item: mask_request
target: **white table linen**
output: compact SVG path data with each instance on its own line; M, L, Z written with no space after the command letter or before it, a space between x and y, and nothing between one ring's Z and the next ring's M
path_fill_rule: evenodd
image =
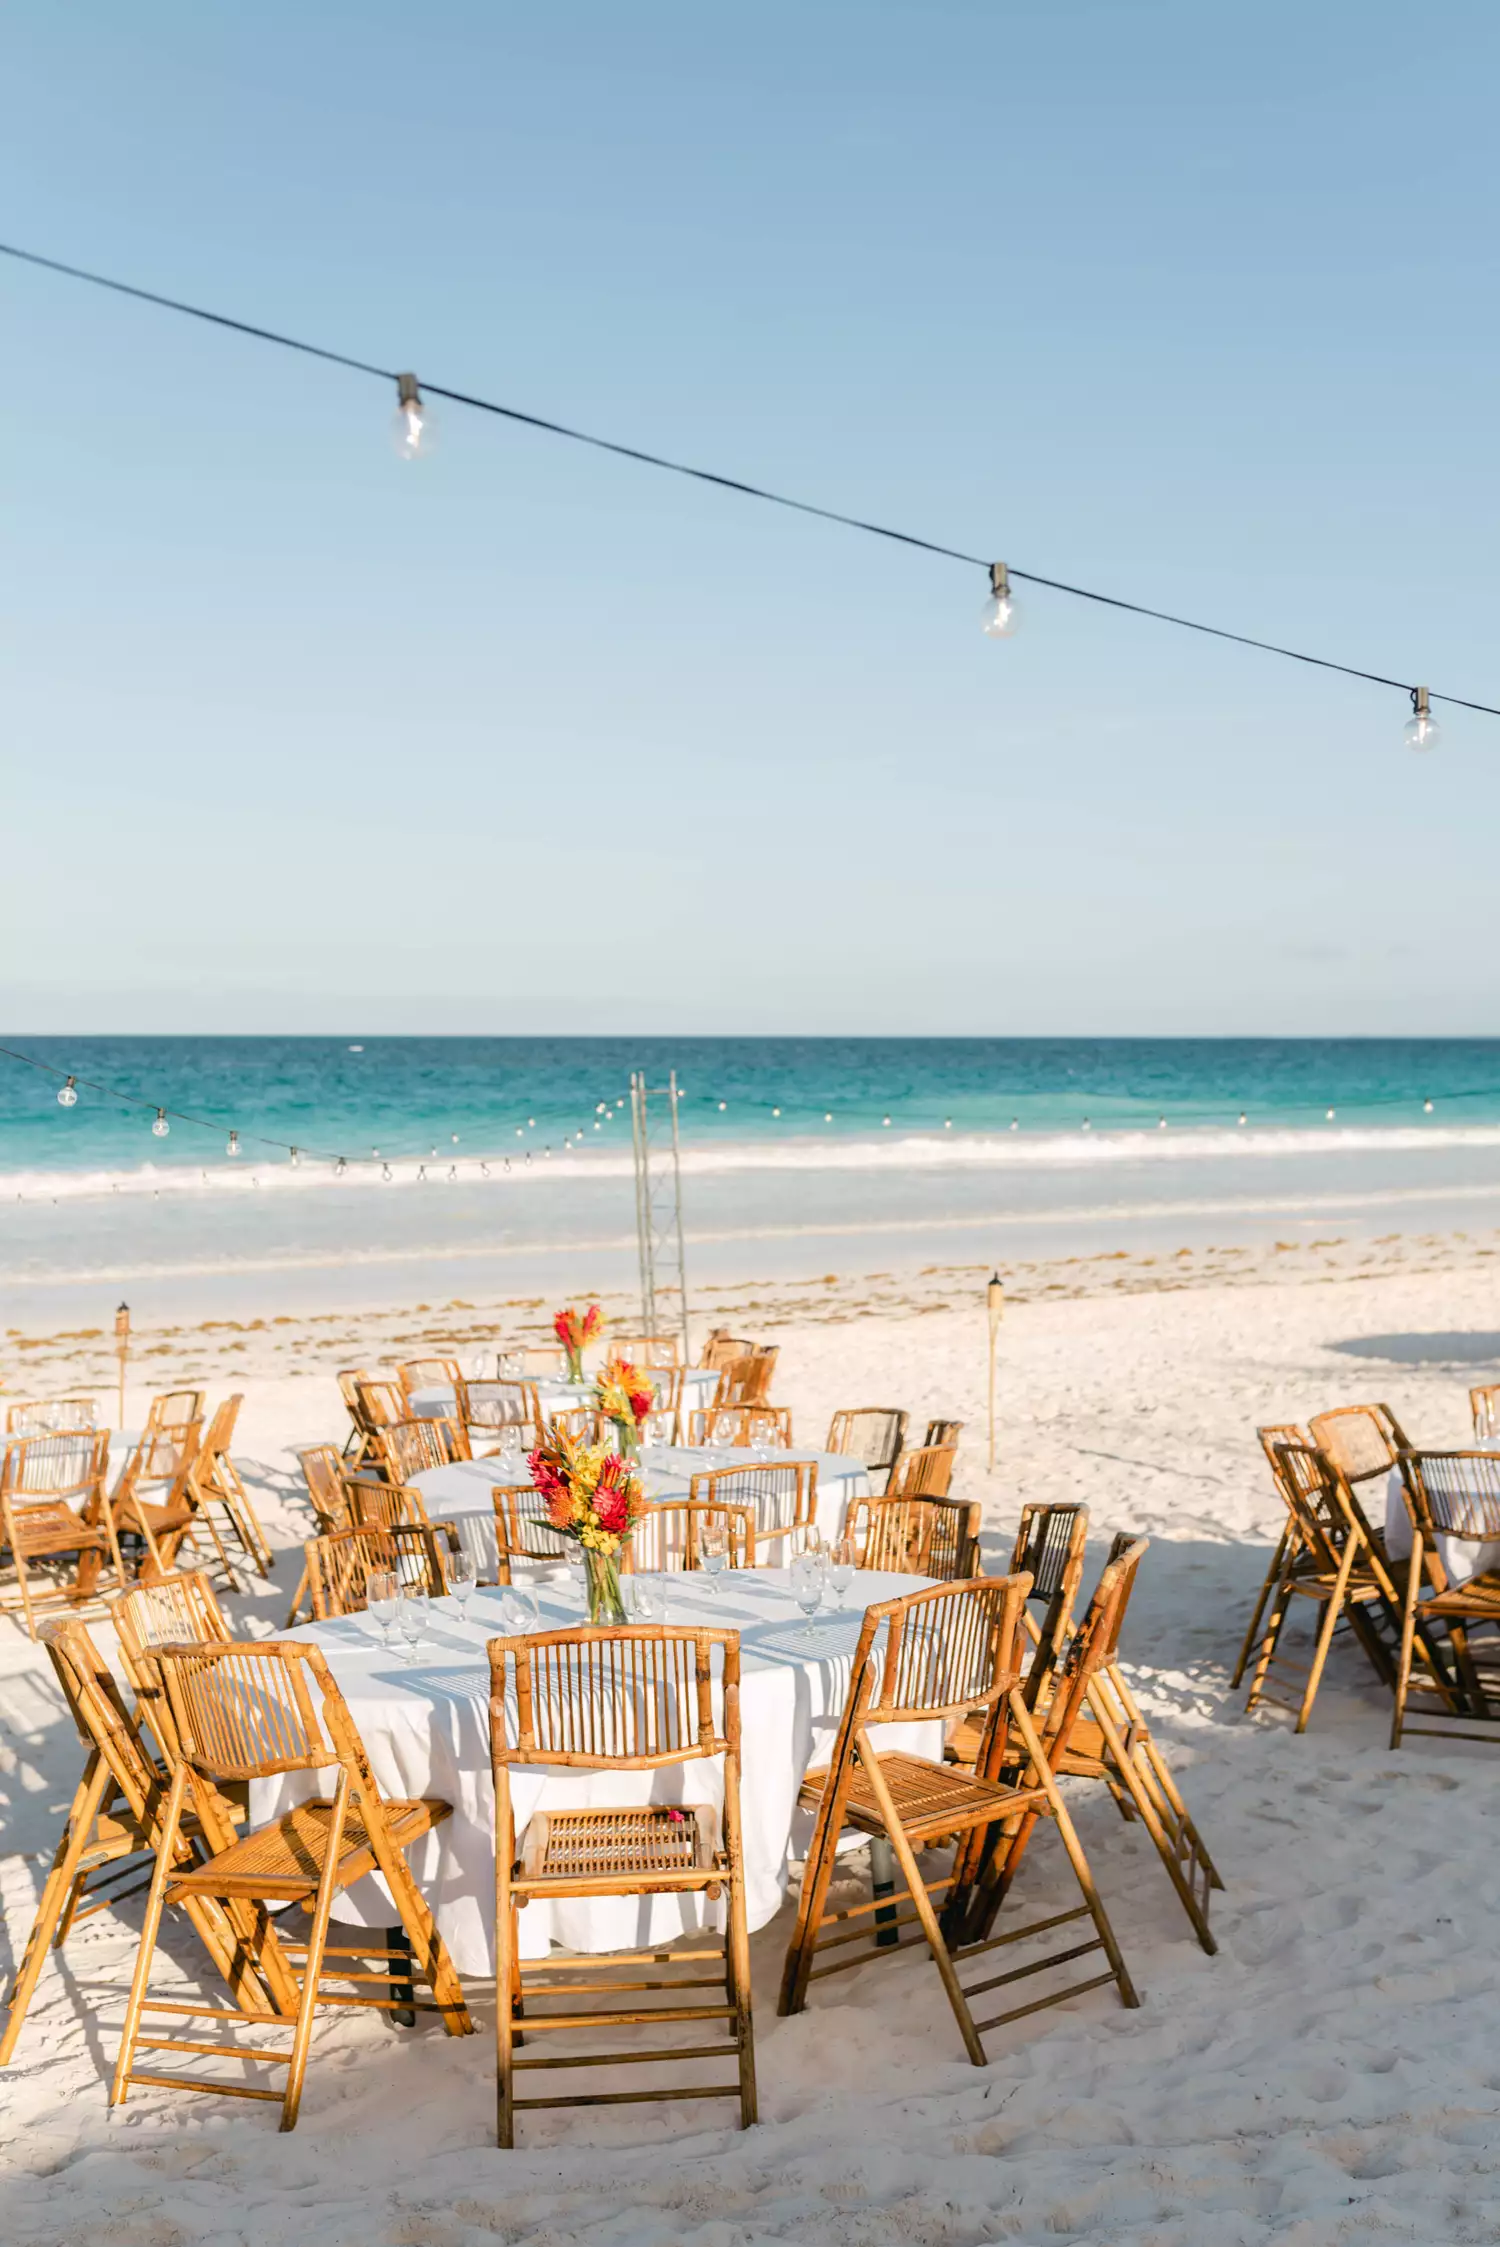
M494 1802L489 1745L487 1639L518 1627L517 1603L501 1591L476 1593L462 1621L450 1600L434 1607L428 1646L412 1661L378 1648L365 1616L306 1626L288 1637L320 1646L349 1707L375 1778L389 1797L441 1797L453 1814L413 1846L408 1861L461 1974L493 1976ZM793 1842L805 1848L809 1816L796 1810L804 1773L828 1757L845 1700L864 1606L922 1588L924 1578L857 1573L844 1610L805 1620L790 1596L786 1571L757 1569L721 1576L716 1594L702 1578L665 1577L668 1622L738 1629L741 1637L741 1782L748 1924L753 1931L774 1917L788 1888ZM722 1925L722 1906L697 1896L664 1896L529 1904L519 1916L522 1955L540 1958L554 1942L574 1951L602 1951L664 1942L692 1928ZM518 1836L537 1809L663 1802L722 1805L722 1763L697 1760L656 1771L579 1772L513 1767L512 1789ZM331 1794L332 1776L297 1772L252 1786L251 1820L260 1823L314 1793ZM340 1895L336 1916L347 1924L387 1927L396 1918L383 1882L374 1875ZM584 1621L579 1594L564 1582L540 1591L540 1628L563 1628ZM934 1723L884 1728L881 1745L938 1758L942 1751L941 1725Z
M1441 1534L1436 1537L1437 1552L1449 1581L1455 1587L1500 1566L1500 1539L1477 1541ZM1407 1559L1413 1548L1412 1524L1406 1505L1400 1467L1391 1469L1386 1485L1385 1536L1386 1549L1393 1560ZM1476 1523L1485 1519L1476 1499Z
M533 1383L543 1412L593 1407L595 1400L595 1385L592 1379L579 1383L546 1377ZM681 1405L685 1425L687 1413L713 1404L720 1375L712 1369L688 1368L683 1374ZM449 1385L415 1390L410 1397L413 1416L423 1418L451 1417L456 1412L456 1394ZM660 1369L647 1369L660 1397L664 1375Z
M648 1499L687 1498L693 1477L726 1466L753 1465L769 1468L795 1460L813 1460L818 1470L815 1517L825 1539L839 1536L852 1501L870 1495L869 1471L857 1457L843 1455L737 1447L698 1450L665 1446L643 1448L640 1454L642 1484ZM530 1477L523 1458L503 1459L499 1455L423 1470L413 1478L432 1519L452 1521L482 1580L493 1581L499 1568L492 1495L495 1488L528 1484Z

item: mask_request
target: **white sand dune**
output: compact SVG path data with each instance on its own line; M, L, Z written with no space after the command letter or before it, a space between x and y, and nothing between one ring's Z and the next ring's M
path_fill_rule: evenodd
M0 2237L11 2247L257 2247L316 2239L324 2247L750 2246L769 2239L841 2247L1089 2240L1120 2247L1321 2247L1334 2241L1490 2242L1500 2230L1500 2029L1495 2008L1500 1782L1486 1751L1426 1742L1386 1751L1387 1704L1352 1649L1336 1654L1307 1737L1276 1716L1246 1719L1226 1680L1277 1515L1253 1425L1380 1395L1422 1439L1467 1439L1466 1384L1500 1343L1500 1306L1487 1262L1433 1245L1376 1263L1269 1257L1179 1292L1101 1292L1017 1307L1003 1330L1001 1464L983 1472L983 1312L939 1307L944 1288L862 1318L849 1290L818 1295L815 1316L780 1326L779 1392L812 1434L836 1405L892 1399L968 1418L962 1489L982 1498L997 1558L1023 1498L1084 1497L1099 1541L1126 1525L1154 1539L1125 1643L1131 1672L1229 1886L1213 1903L1219 1957L1201 1954L1151 1850L1100 1790L1075 1790L1077 1822L1144 2002L1130 2013L1106 1990L993 2037L986 2069L967 2065L931 1967L915 1953L843 1979L792 2022L774 2015L786 1916L754 1937L761 2127L741 2136L716 2105L605 2110L531 2120L517 2153L494 2148L490 1993L473 1992L481 2034L462 2041L345 2014L319 2023L299 2129L282 2138L270 2108L138 2090L114 2121L104 2106L141 1904L90 1921L48 1968L14 2065L0 2080ZM80 1754L42 1659L9 1623L0 1624L0 1966L21 1941ZM218 1361L250 1367L240 1446L277 1544L305 1533L291 1490L289 1447L340 1432L336 1395L309 1342L299 1377L272 1372L264 1351ZM1066 1898L1056 1838L1044 1838L1022 1875L1030 1899ZM296 1567L285 1552L280 1587L237 1604L259 1632L279 1622ZM176 1935L172 1955L195 1975L193 1946ZM1365 1336L1389 1357L1335 1349Z

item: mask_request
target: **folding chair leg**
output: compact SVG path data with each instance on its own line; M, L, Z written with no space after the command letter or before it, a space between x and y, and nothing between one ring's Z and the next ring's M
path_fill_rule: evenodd
M882 1815L888 1839L899 1863L969 2057L975 2066L984 2066L987 2059L923 1877L874 1753L864 1763L866 1779Z
M725 1939L727 1996L734 2007L742 2128L755 2124L758 2113L754 2055L750 1963L743 1866L743 1841L737 1793L732 1801L727 1787L723 1842L731 1873L727 1885Z
M1280 1576L1286 1556L1291 1530L1288 1524L1283 1530L1259 1592L1231 1679L1231 1691L1240 1686L1266 1605Z
M1401 1745L1406 1705L1409 1688L1416 1620L1416 1609L1421 1577L1422 1543L1418 1536L1409 1562L1406 1594L1403 1604L1402 1631L1393 1704L1392 1725L1389 1746L1393 1751Z
M283 1628L289 1630L295 1627L304 1601L310 1602L310 1589L308 1568L304 1565L287 1619Z
M9 2014L0 2041L0 2067L10 2061L65 1904L78 1878L78 1867L95 1820L111 1783L111 1775L97 1748L91 1754L70 1807L68 1819L39 1901L37 1916L11 1988L5 2000Z
M1320 1625L1313 1658L1294 1731L1300 1735L1306 1729L1316 1697L1335 1629L1346 1605L1348 1584L1356 1552L1352 1537L1346 1545L1331 1595L1320 1610Z
M1284 1572L1267 1622L1265 1635L1261 1643L1246 1702L1247 1713L1256 1707L1263 1693L1265 1683L1286 1619L1292 1595L1289 1588L1289 1576Z
M784 2017L802 2011L805 2005L818 1932L821 1926L836 1859L835 1846L842 1821L844 1790L827 1786L819 1803L814 1833L805 1862L794 1930L788 1945L778 2003L778 2015Z
M151 1963L159 1934L167 1884L173 1867L187 1781L187 1766L180 1764L175 1772L161 1831L116 2066L109 2098L111 2107L123 2104L127 2096L139 2034Z
M280 2126L282 2132L289 2132L296 2126L315 2013L348 1806L350 1788L348 1771L341 1767L334 1795L312 1921L303 1962L303 1989L295 2026Z
M1096 1696L1092 1685L1087 1689L1094 1715L1102 1733L1111 1758L1168 1875L1204 1951L1213 1956L1218 1946L1190 1881L1184 1875L1178 1853L1160 1817L1158 1807L1101 1694Z
M403 1849L390 1843L382 1816L369 1821L371 1846L407 1934L414 1963L429 1983L449 2035L466 2035L474 2031L461 1986L432 1914L414 1880Z

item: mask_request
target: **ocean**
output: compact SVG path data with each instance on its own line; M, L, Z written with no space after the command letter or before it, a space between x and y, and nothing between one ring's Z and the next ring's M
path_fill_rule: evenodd
M419 1288L493 1293L550 1285L627 1285L636 1267L628 1086L634 1068L656 1085L677 1070L689 1273L720 1279L1131 1248L1265 1240L1291 1225L1371 1232L1490 1228L1500 1221L1500 1040L144 1038L0 1040L59 1074L0 1059L0 1286L9 1323L98 1308L97 1297L129 1287L144 1305L251 1311L397 1299ZM57 1102L65 1072L79 1079L74 1103Z

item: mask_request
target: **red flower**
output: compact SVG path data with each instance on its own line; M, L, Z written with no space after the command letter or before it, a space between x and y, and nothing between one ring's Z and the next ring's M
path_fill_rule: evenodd
M558 1340L566 1347L572 1346L573 1338L572 1326L575 1314L569 1309L562 1309L556 1313L553 1323L554 1332Z
M601 1486L596 1492L595 1509L600 1528L609 1534L623 1535L630 1525L630 1494L627 1486L609 1489Z

